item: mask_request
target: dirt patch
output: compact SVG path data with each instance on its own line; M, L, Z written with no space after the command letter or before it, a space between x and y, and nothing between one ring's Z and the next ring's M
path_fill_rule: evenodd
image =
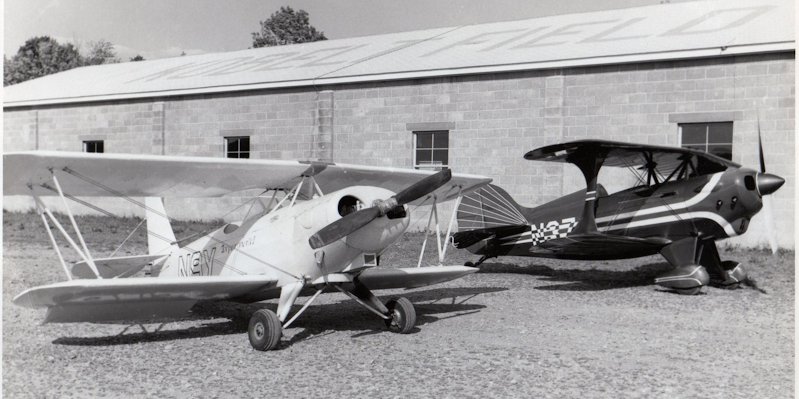
M381 321L339 293L324 295L288 329L278 351L264 353L251 350L242 326L227 319L242 311L242 305L220 304L203 309L207 319L143 325L147 333L138 326L75 324L40 325L44 312L14 306L10 299L29 287L64 280L63 272L36 215L4 214L3 337L3 393L5 397L109 397L132 396L183 397L300 397L321 396L358 397L664 397L792 397L794 392L794 252L782 252L775 256L762 251L722 250L722 258L742 261L757 285L735 290L708 288L703 295L687 297L661 290L652 284L653 277L669 267L658 257L609 262L575 262L525 258L502 258L485 263L481 272L453 282L419 289L379 292L381 296L404 295L416 305L419 323L410 335L398 335L383 330ZM110 254L140 221L136 219L97 218L79 221L96 256ZM416 266L423 235L408 234L381 260L384 266ZM145 252L145 236L134 234L121 252L132 254ZM464 251L452 251L448 263L459 264L477 258ZM186 224L179 237L212 228L214 224ZM435 246L429 244L424 263L435 263ZM275 307L274 302L245 306L245 311L258 306Z

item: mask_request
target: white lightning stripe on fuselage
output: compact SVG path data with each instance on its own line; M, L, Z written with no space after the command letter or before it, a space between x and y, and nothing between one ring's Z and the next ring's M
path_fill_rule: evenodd
M596 219L596 223L600 223L623 219L631 218L663 212L684 209L699 203L703 200L708 197L721 178L724 172L718 172L720 173L713 174L708 182L697 195L685 201L676 203L658 206L650 208L640 209L635 211L602 217Z
M708 219L713 221L723 228L726 233L731 237L738 235L730 222L725 219L720 215L712 212L685 212L678 214L652 218L607 226L599 227L598 231L604 232L652 225L692 219Z

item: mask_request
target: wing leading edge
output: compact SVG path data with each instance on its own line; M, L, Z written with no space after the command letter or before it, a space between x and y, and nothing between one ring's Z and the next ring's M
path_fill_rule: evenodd
M720 157L701 151L685 148L671 147L598 140L582 140L547 146L530 151L524 155L525 159L530 160L553 162L565 162L579 164L580 158L588 156L599 160L602 166L621 167L644 167L649 163L654 163L661 174L668 175L681 166L686 159L693 161L697 174L702 175L720 172L732 167L737 169L740 165Z
M52 186L52 174L56 174L67 195L79 196L178 197L218 197L229 193L251 189L291 189L305 176L313 176L325 193L356 185L364 185L380 187L396 192L434 173L420 170L315 162L276 160L240 159L124 154L100 154L48 151L35 151L4 154L4 195L30 195L32 190L39 196L55 195ZM454 173L452 179L433 193L441 202L453 199L460 193L464 194L490 183L491 179L483 176ZM423 198L413 202L418 204Z
M44 322L102 322L148 320L154 320L168 318L185 317L192 306L200 300L220 300L231 299L248 295L257 295L275 288L277 280L260 276L247 275L226 277L214 276L171 278L159 278L145 277L114 279L79 279L28 289L13 299L14 304L27 307L49 309Z

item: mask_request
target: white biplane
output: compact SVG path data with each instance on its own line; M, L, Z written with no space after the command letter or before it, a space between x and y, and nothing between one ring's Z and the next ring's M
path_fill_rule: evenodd
M226 159L144 155L74 153L37 151L4 154L4 195L31 195L69 281L27 289L13 300L22 306L47 309L45 322L115 322L126 323L184 317L198 301L227 300L248 303L278 297L277 312L262 308L249 317L248 336L253 347L261 351L276 348L285 329L328 287L343 292L384 320L390 330L407 334L415 326L415 307L405 298L393 299L384 304L371 290L419 287L459 278L478 269L462 266L442 266L454 221L452 217L442 246L436 204L459 198L491 182L483 176L455 174L446 169L439 172L295 161ZM99 196L121 197L145 209L148 254L122 257L93 258L69 208L67 199L101 210L84 199ZM164 207L163 197L216 197L253 188L263 192L252 200L259 204L259 211L239 222L230 223L185 245L179 245ZM435 213L439 265L422 267L408 268L376 268L380 254L400 237L409 225L408 205L432 204L428 228ZM74 230L70 235L40 197L54 194L61 198ZM51 222L82 260L69 267L50 229ZM312 295L292 317L288 317L297 297Z

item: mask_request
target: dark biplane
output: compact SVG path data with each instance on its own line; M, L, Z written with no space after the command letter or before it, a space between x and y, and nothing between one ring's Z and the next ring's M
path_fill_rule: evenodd
M785 182L781 177L766 173L761 149L761 172L752 170L711 154L690 149L594 140L585 140L547 146L528 152L524 157L529 160L572 163L577 166L585 178L586 188L535 208L526 208L519 205L501 188L489 185L464 197L457 210L460 231L453 236L454 245L482 256L477 264L496 256L526 256L581 260L627 259L660 253L675 268L656 278L655 283L684 294L696 294L708 283L734 288L747 277L739 262L721 260L714 241L742 234L747 230L750 220L763 206L763 196L775 192ZM637 186L609 195L603 186L597 183L597 177L602 166L629 168L639 180Z

